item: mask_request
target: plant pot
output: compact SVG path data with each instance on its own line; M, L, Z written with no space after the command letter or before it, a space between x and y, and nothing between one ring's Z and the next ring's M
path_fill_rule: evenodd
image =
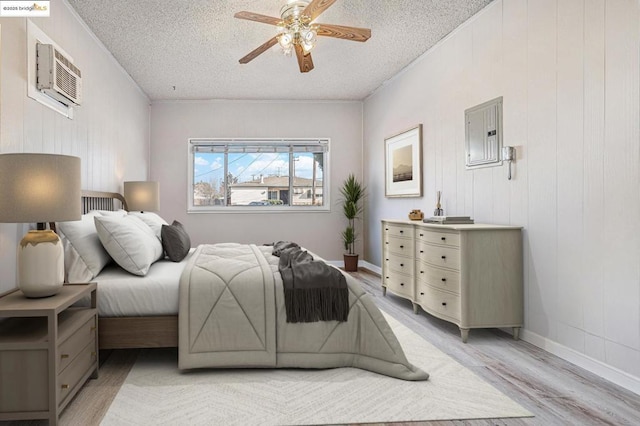
M344 270L348 272L356 272L358 269L358 259L359 255L357 254L344 254Z

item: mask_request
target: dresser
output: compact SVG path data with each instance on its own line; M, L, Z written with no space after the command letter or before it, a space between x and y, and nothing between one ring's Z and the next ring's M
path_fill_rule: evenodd
M66 285L54 296L27 300L19 289L0 298L0 405L0 420L48 419L50 425L56 425L61 412L73 398L88 378L96 378L98 373L97 309L96 304L97 287L95 283ZM90 301L89 306L77 307L73 304L85 298Z
M480 224L450 225L428 224L421 222L393 220L382 220L382 277L383 295L389 292L412 301L415 314L421 308L429 314L458 325L463 342L467 342L470 328L513 328L513 338L518 340L520 329L523 325L523 261L521 227Z

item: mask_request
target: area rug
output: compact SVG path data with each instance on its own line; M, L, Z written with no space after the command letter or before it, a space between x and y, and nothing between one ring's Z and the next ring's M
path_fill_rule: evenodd
M177 368L177 350L149 350L142 352L102 421L102 425L300 425L366 423L522 417L532 416L529 412L390 316L385 316L398 338L409 360L429 373L429 381L409 382L354 368L319 370L282 369L204 370L182 373Z

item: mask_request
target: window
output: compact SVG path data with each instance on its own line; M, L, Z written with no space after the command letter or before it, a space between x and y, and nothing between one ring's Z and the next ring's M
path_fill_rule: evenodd
M316 139L268 140L189 139L189 212L205 211L271 210L329 210L328 191L328 159L329 141Z

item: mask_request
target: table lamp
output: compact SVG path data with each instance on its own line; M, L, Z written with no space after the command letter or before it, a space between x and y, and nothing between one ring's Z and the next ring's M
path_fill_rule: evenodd
M62 155L31 153L0 154L0 223L37 223L37 230L30 230L20 242L17 253L18 267L18 285L26 297L34 298L52 296L60 290L64 282L64 255L62 243L53 230L45 229L47 222L80 220L81 216L81 191L80 158Z
M159 199L159 183L154 181L129 181L124 183L124 195L129 211L147 211L156 212L160 210Z

